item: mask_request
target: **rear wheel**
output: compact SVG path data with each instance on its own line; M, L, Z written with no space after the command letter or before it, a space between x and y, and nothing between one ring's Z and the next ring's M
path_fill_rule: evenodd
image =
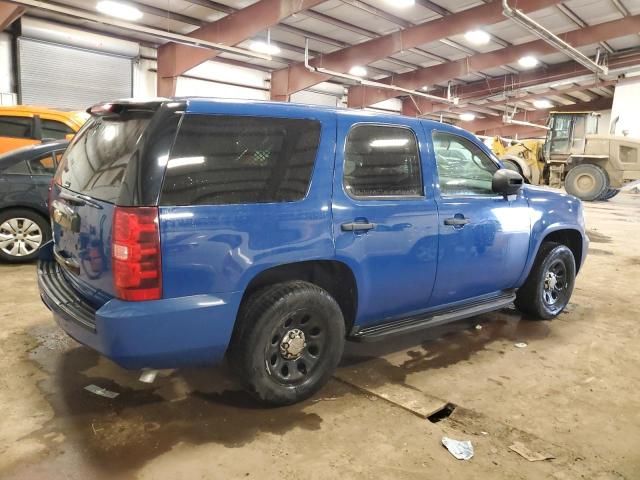
M552 319L561 313L569 302L574 287L576 271L575 260L572 252L567 246L553 242L546 242L541 245L531 272L525 283L517 292L515 305L522 312L528 314L537 319Z
M565 178L565 189L568 193L586 201L592 201L597 199L603 195L609 188L609 180L606 171L597 165L591 164L582 164L570 169Z
M274 285L258 291L252 295L242 307L229 351L229 360L244 386L261 401L275 405L291 404L308 398L326 384L341 358L345 339L345 326L341 311L335 300L324 290L313 284L301 281L295 281Z
M12 209L0 213L0 259L13 263L26 262L33 260L37 257L39 248L50 239L51 235L50 226L44 217L32 211L24 209Z

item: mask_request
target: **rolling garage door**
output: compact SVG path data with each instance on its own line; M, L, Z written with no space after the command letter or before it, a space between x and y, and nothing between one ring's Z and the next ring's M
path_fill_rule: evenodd
M20 98L22 104L39 105L62 109L84 110L89 106L107 100L132 97L133 66L130 58L91 51L25 38L18 38L18 51Z

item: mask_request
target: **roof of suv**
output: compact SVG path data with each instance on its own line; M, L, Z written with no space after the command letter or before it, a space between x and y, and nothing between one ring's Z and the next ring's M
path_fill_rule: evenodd
M415 121L416 117L410 117L398 114L367 110L359 110L318 105L284 102L280 102L260 100L252 100L224 99L201 97L176 97L171 100L178 101L183 101L187 103L187 111L200 110L206 110L208 105L232 104L253 105L283 110L287 110L291 112L331 112L341 115L355 115L365 117L373 120L377 119L382 120L393 120L404 119ZM436 121L424 119L419 120L433 126L443 124Z

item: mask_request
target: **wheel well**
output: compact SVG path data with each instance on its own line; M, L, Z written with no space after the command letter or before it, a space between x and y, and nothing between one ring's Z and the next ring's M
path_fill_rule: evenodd
M561 230L555 231L549 234L544 238L542 243L547 242L556 242L567 246L573 253L576 263L576 272L579 270L581 263L583 253L582 248L583 250L582 236L577 230L567 229L565 230Z
M242 301L243 302L258 289L273 284L296 280L303 280L314 284L324 289L336 300L342 311L347 332L353 324L357 310L357 285L352 271L347 265L338 261L320 260L318 261L309 261L283 265L271 268L263 271L253 278L245 290Z
M12 206L1 207L0 210L0 214L1 214L7 211L16 210L27 210L36 214L48 221L48 214L44 213L38 209L30 206L16 205L10 205Z

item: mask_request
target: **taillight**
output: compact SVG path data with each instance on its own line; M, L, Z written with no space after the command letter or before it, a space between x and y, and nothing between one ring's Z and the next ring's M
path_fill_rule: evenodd
M131 301L139 301L160 299L162 295L161 276L162 278L158 211L157 207L115 207L112 235L112 264L113 278L116 296L121 299Z

